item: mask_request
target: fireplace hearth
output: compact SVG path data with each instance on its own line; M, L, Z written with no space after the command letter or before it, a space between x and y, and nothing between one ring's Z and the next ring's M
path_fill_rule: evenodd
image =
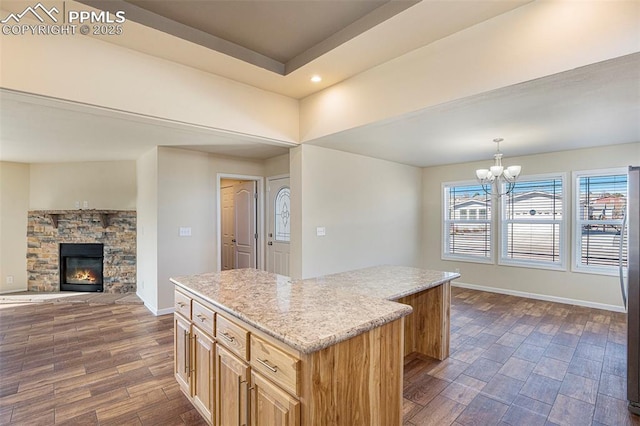
M103 292L103 277L104 245L96 243L61 243L59 260L60 266L60 291Z

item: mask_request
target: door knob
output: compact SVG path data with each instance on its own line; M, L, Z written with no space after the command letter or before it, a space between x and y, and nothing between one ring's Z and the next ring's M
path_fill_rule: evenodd
M273 244L273 242L269 241L268 244L270 246L274 245Z
M230 240L234 243L236 242L236 239L234 239Z

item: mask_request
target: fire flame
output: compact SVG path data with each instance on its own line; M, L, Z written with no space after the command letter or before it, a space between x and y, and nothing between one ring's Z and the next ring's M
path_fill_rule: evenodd
M73 275L73 279L82 281L95 282L97 279L93 274L91 270L84 269L86 270L76 270L75 274Z

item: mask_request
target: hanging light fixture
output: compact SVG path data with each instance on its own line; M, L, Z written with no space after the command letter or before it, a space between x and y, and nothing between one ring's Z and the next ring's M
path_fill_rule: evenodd
M497 195L497 197L508 194L513 191L517 179L521 171L521 166L517 165L511 166L505 168L502 164L502 158L503 154L500 151L500 143L504 140L501 138L497 138L493 140L497 145L497 150L495 155L494 153L494 165L487 169L476 169L476 175L477 179L486 194L493 193ZM500 194L500 189L503 182L506 182L506 191Z

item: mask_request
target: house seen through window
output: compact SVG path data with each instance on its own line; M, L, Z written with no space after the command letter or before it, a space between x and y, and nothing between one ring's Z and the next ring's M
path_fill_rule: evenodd
M524 178L518 181L513 191L501 198L501 249L500 264L520 264L524 266L550 268L564 268L565 260L565 216L564 212L565 200L564 175L544 175L544 176Z
M444 243L443 258L474 260L483 262L490 261L492 257L491 230L491 197L477 184L444 184L444 203L445 207L444 214Z
M613 274L617 273L620 261L620 243L625 237L622 227L627 204L627 175L625 170L614 170L579 172L574 175L575 195L574 208L576 220L574 236L574 244L576 251L574 258L574 268L579 271ZM622 245L622 264L626 267L627 257L626 244Z

